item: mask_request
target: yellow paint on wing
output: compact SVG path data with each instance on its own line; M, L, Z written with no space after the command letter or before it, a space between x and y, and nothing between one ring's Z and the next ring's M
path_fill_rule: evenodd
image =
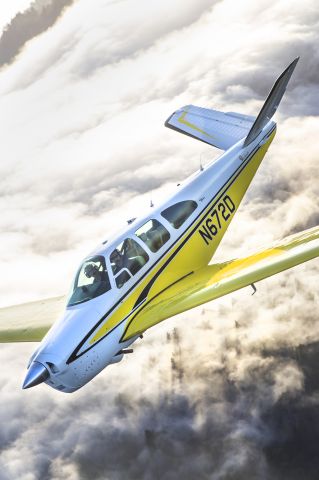
M211 135L198 127L196 125L189 122L185 119L186 116L188 112L186 111L184 111L182 115L178 118L178 122L183 124L213 139L216 138L215 136Z
M280 245L268 248L246 258L238 259L223 264L206 266L195 272L169 288L151 300L134 320L128 326L124 339L128 339L142 332L165 319L232 292L304 262L319 256L319 242L312 242L312 247L303 249L292 239L295 249L284 248ZM307 244L309 240L316 240L317 232L313 231L301 236L308 237L303 239L301 244ZM283 244L287 243L285 238Z
M272 248L255 254L245 258L240 258L230 262L230 263L219 270L209 281L206 286L211 285L224 279L228 277L233 276L240 272L244 269L248 268L263 260L282 254L284 250L277 248Z

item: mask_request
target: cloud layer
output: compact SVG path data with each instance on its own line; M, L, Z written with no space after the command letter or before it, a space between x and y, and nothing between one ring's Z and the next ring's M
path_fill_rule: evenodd
M270 2L193 1L157 2L142 1L137 10L128 2L77 0L42 34L33 26L27 43L14 33L13 44L23 47L20 56L8 48L11 65L3 68L0 80L1 141L0 190L0 259L4 281L0 286L0 302L5 305L64 293L81 257L152 199L156 202L174 188L176 183L198 168L201 155L205 163L220 152L163 128L163 121L177 108L187 103L256 115L275 78L296 55L302 56L278 114L278 134L217 254L220 259L236 256L290 233L318 224L318 147L315 141L319 124L317 115L318 85L318 14L316 2ZM316 310L318 299L318 262L314 261L259 284L258 293L251 298L249 288L172 320L148 333L130 358L109 368L82 391L67 397L42 386L22 393L20 389L27 361L35 345L1 346L1 364L11 366L1 370L0 419L1 479L152 479L278 479L317 478L318 410L317 362L319 335ZM40 12L47 12L54 5L47 1ZM30 18L31 10L25 11L23 19ZM18 15L7 31L17 24Z

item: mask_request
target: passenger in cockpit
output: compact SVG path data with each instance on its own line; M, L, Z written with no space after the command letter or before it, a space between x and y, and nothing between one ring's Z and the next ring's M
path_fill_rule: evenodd
M112 266L112 270L114 274L117 274L121 269L125 267L124 260L123 256L120 253L116 248L111 254L110 257L111 264Z
M126 238L110 255L110 260L113 274L114 274L117 286L120 288L145 265L149 258L147 254L140 245L131 238Z

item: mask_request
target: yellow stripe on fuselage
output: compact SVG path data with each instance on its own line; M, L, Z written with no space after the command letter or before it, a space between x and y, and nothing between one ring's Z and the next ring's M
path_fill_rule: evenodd
M143 322L143 311L139 316L138 311L144 307L142 305L133 311L136 302L144 289L164 265L168 262L151 287L147 296L148 301L157 295L179 279L189 273L207 265L210 261L226 231L230 223L269 146L275 135L275 130L263 145L257 151L234 180L235 174L227 181L223 190L219 192L192 225L190 225L181 237L166 253L163 257L128 295L99 327L93 338L89 341L92 345L112 330L127 317L125 334L121 340L125 341L159 322L155 316L151 321ZM228 221L223 223L212 242L206 245L199 231L208 214L212 211L214 203L225 195L229 196L235 205L235 210ZM196 230L193 225L197 224ZM132 316L134 319L131 323Z

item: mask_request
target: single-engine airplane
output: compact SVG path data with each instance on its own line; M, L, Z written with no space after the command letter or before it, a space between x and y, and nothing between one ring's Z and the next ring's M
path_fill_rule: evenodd
M61 392L73 392L85 385L107 366L120 361L131 349L127 348L149 328L170 317L247 286L272 275L319 256L319 226L288 237L251 255L221 263L209 264L239 206L244 195L275 136L276 124L272 119L281 100L297 63L297 57L276 81L257 117L230 112L224 112L188 105L174 112L165 123L167 127L224 150L223 154L180 184L173 195L157 207L151 206L144 217L129 220L122 232L100 245L84 259L75 276L71 292L61 317L54 323L58 310L64 306L65 296L7 308L0 309L0 342L41 342L30 360L23 388L30 388L43 382Z

